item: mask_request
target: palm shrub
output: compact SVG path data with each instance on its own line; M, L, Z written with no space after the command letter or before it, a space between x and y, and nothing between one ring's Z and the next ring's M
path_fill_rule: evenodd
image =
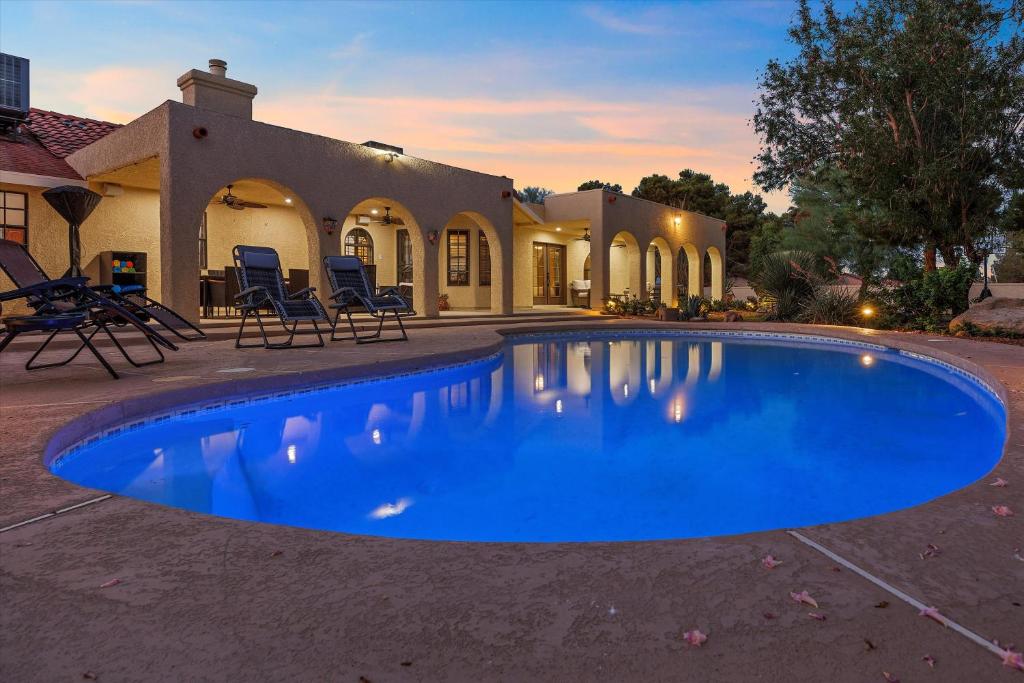
M783 251L770 254L762 258L759 271L752 284L760 299L760 303L766 314L766 319L783 321L796 319L801 313L806 302L813 298L816 288L826 283L829 274L825 266L814 254L803 251Z
M685 314L687 318L701 317L706 307L706 302L702 296L694 294L689 296L685 303Z
M811 296L802 303L802 312L801 319L808 323L831 325L846 325L855 322L857 313L858 299L856 295L842 287L823 285L816 288Z

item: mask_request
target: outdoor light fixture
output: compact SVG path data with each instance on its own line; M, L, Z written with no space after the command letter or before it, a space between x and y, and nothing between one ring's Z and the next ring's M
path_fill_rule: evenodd
M875 312L872 306L866 305L861 308L861 315L866 318L869 318L873 316Z
M557 232L561 232L562 230L561 226L556 226L555 231Z
M427 238L431 245L435 245L439 238L439 232L436 230L432 230L427 233Z
M611 204L616 202L617 200L617 195L613 194L610 194L608 198L608 203Z
M369 211L372 215L376 215L379 213L379 209L375 208L373 208Z
M192 131L193 137L200 140L208 137L208 130L204 127L194 127Z
M682 221L682 220L681 216L677 215L676 215L673 220L674 223L677 227L681 225Z
M322 226L327 235L332 235L337 226L338 220L333 218L324 216L322 219Z
M379 429L376 428L372 430L371 436L372 440L375 445L381 445L382 439L381 433Z
M287 448L287 456L289 463L294 464L296 461L296 445L289 445Z
M291 205L292 203L292 199L289 197L285 197L284 201L285 201L286 204Z
M383 156L386 163L390 163L403 154L404 152L403 148L393 145L370 140L363 143L364 146L377 150Z
M511 197L512 196L512 192L508 190L501 191L501 195L502 199L507 199Z

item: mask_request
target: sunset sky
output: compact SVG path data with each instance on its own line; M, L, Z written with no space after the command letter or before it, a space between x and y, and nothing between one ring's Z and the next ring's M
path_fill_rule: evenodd
M628 193L642 176L656 172L673 176L685 167L705 172L739 192L750 188L757 142L750 124L757 75L769 58L791 55L785 32L796 2L722 0L676 4L561 3L267 2L0 2L0 44L4 51L32 60L32 106L124 123L169 99L181 100L174 80L189 68L204 68L210 56L228 60L228 76L258 85L255 119L356 142L372 139L403 146L408 154L514 178L517 186L540 185L567 192L591 177L622 184ZM784 210L786 195L766 196L772 210Z

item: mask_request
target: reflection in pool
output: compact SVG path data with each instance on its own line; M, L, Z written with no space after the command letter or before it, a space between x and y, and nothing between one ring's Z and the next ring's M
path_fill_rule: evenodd
M490 541L573 541L662 539L727 534L845 520L890 511L924 502L977 480L996 464L1004 438L1004 409L987 390L940 367L894 353L841 346L675 336L619 335L614 338L599 334L553 337L507 346L501 357L440 371L371 382L178 417L95 442L52 464L56 474L81 484L155 502L235 518L365 534L426 539Z

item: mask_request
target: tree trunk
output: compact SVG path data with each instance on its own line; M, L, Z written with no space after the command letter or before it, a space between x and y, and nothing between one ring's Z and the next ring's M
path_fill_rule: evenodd
M936 248L932 245L927 245L924 250L924 269L926 272L935 270L937 266L936 255Z
M948 245L950 246L942 246L940 249L943 259L945 267L954 268L959 264L960 258L956 251L955 246Z

